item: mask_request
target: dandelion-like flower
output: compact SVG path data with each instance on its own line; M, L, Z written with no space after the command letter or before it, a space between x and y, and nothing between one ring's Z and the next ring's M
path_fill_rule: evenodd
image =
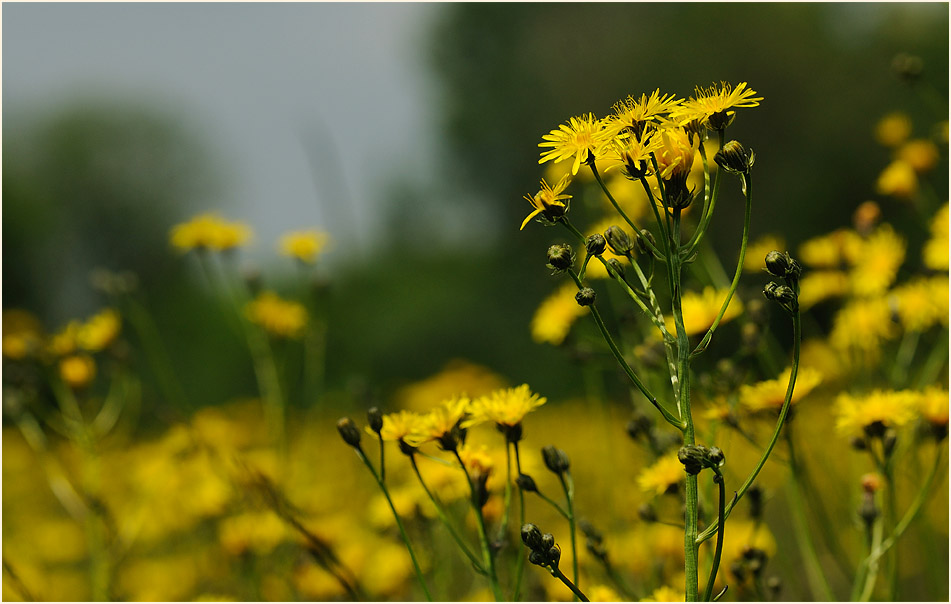
M534 341L540 343L547 342L556 346L560 345L565 339L575 321L587 312L584 307L580 306L575 299L577 288L573 283L567 282L555 292L543 301L535 313L531 321L531 334ZM589 267L595 264L601 264L593 260Z
M889 113L876 124L875 131L875 137L878 142L884 146L889 147L896 147L908 139L912 130L912 124L910 119L906 114L899 112Z
M437 407L421 418L417 426L418 439L420 443L435 441L445 450L454 450L458 443L460 422L466 415L471 401L466 397L455 397L444 401Z
M395 441L405 443L413 447L418 446L424 442L423 431L423 416L410 411L403 410L395 413L383 415L383 425L380 431L380 438L385 441Z
M740 404L750 411L755 412L767 410L779 411L784 403L791 367L787 369L775 379L758 382L757 384L741 386L739 394ZM798 372L794 390L790 403L796 403L811 392L822 380L822 374L813 368L801 367Z
M882 342L894 336L895 330L892 321L892 313L887 298L870 298L854 300L841 309L834 318L829 340L833 347L842 351L857 351L863 354L866 360L875 359L880 352Z
M675 492L679 484L685 480L686 475L683 465L676 455L666 455L658 460L652 465L641 472L637 480L642 490L659 495Z
M604 150L604 155L606 162L605 172L620 167L624 175L631 180L636 180L651 173L651 155L660 152L664 147L663 137L655 135L642 138L632 135L621 138L615 138Z
M467 428L485 422L491 421L501 427L512 428L518 426L527 414L547 402L546 398L532 392L527 384L513 388L496 390L488 395L483 396L472 402L469 409L471 417L463 422L462 427Z
M897 159L889 164L880 174L876 182L876 190L879 194L891 196L906 200L913 198L918 190L918 178L912 165L902 159Z
M947 271L949 267L949 204L945 203L935 214L930 225L931 238L926 242L922 253L925 266L931 269Z
M121 319L119 313L113 309L105 309L82 324L76 334L76 340L79 347L90 352L97 352L104 349L115 340L121 329Z
M934 427L941 428L947 428L949 420L949 392L938 387L932 386L919 393L918 402L918 410L922 417Z
M281 237L279 244L280 251L283 255L294 258L306 264L314 264L319 255L325 248L329 240L327 233L315 230L298 231L290 232Z
M897 158L907 163L916 173L921 174L930 171L938 162L940 155L937 146L931 141L924 139L917 139L906 142L896 153Z
M919 278L901 285L890 292L890 299L893 303L900 323L904 329L910 331L923 332L941 322L942 318L946 318L948 309L946 291L943 304L940 296L934 296L935 288L930 280ZM947 279L944 279L944 286L947 287Z
M874 296L885 292L894 281L905 256L905 241L888 225L882 225L861 244L845 251L847 259L854 267L850 274L852 289L858 296Z
M552 160L558 162L573 158L571 174L576 175L581 164L592 160L599 155L604 143L601 133L604 125L603 120L597 119L591 112L580 116L570 118L568 124L563 124L543 137L543 141L537 146L550 149L541 152L539 164Z
M729 292L725 289L716 289L712 287L706 287L701 293L691 292L685 292L682 298L682 308L685 330L688 336L698 334L710 328L717 316L724 300ZM731 300L729 305L721 320L721 325L741 314L743 310L743 304L736 295ZM676 324L672 316L666 316L665 321L668 326Z
M714 85L708 88L695 88L695 95L684 101L670 113L670 118L682 125L696 120L712 130L721 130L730 124L735 116L734 108L744 108L757 107L764 97L757 97L755 91L748 87L747 82L742 82L734 88L726 82L721 82L720 86Z
M308 318L306 308L299 303L282 299L276 293L269 291L262 291L256 299L248 303L245 310L248 318L254 323L259 325L272 334L280 337L291 338L296 338L300 336L307 323Z
M800 308L804 311L824 300L833 297L839 297L845 295L849 289L849 276L844 271L810 271L802 276L800 283L800 290L798 298Z
M171 231L170 238L172 246L184 252L194 249L217 251L224 251L243 245L249 241L252 235L250 227L243 223L226 221L216 214L206 213L197 216L186 222L174 226Z
M865 395L840 394L836 400L834 410L836 417L836 428L839 433L846 436L857 436L869 431L883 432L885 428L898 428L907 424L916 418L918 400L917 393L910 391L890 391L876 390Z
M89 384L94 378L96 374L96 365L94 360L89 356L85 354L78 354L65 357L59 362L59 370L60 376L65 383L72 388L76 389L81 388Z
M547 221L552 222L567 213L571 196L563 193L572 180L566 175L552 188L544 179L540 181L541 189L533 196L525 195L524 197L535 208L523 221L520 227L521 231L531 219L542 213Z
M642 138L648 123L654 122L657 117L668 113L682 102L682 99L676 99L674 94L667 94L661 95L658 88L649 95L643 93L638 100L629 95L624 101L617 102L613 107L615 114L606 119L605 131L612 138L624 133L633 134L635 138Z

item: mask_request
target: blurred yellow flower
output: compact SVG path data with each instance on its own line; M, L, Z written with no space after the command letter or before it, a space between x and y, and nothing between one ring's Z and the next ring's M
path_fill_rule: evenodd
M706 287L701 293L685 292L682 298L682 307L685 330L688 336L702 333L712 326L728 293L728 289L718 290L712 287ZM724 324L741 314L743 310L743 305L738 296L734 295L721 320L720 325ZM676 327L672 316L668 316L664 318L668 328L673 325L675 331Z
M423 428L423 416L417 413L404 410L398 412L387 414L383 416L383 424L380 433L380 437L386 441L402 441L411 446L417 446L423 442L423 438L421 431Z
M854 395L842 392L836 399L834 409L836 417L836 429L841 435L851 436L860 435L865 429L871 429L875 426L898 428L914 420L918 409L918 397L915 391L890 391L876 390L864 395Z
M427 378L403 387L396 393L395 398L398 407L421 411L427 411L445 400L458 395L477 397L506 386L505 381L486 367L461 359L453 359L448 361L441 371Z
M546 342L556 346L561 344L567 336L571 327L577 319L587 313L586 309L578 304L575 298L578 289L571 281L565 283L551 295L544 300L535 312L530 325L532 339L538 343ZM593 259L589 263L589 269L597 265L604 271L603 267L598 260Z
M766 410L779 411L784 403L791 368L787 368L776 379L762 381L752 385L742 385L739 394L740 402L747 410L754 412ZM791 404L797 403L823 381L820 372L810 368L800 367L791 400Z
M664 585L656 589L648 596L639 600L642 602L685 602L685 596L683 592L678 589Z
M90 352L97 352L104 349L115 340L121 329L121 319L119 314L115 309L107 308L92 317L80 326L76 334L76 342L79 347Z
M546 398L532 393L527 383L514 388L496 390L473 401L469 409L471 417L463 422L462 426L467 428L481 423L491 421L501 426L513 427L519 424L528 413L547 402Z
M494 462L489 454L486 446L482 445L477 449L471 445L467 444L459 448L458 453L468 471L473 475L478 476L482 476L490 474L494 466Z
M756 92L747 86L746 82L739 83L735 89L728 83L722 81L719 87L715 84L708 88L695 87L695 94L670 112L670 118L682 124L697 120L707 127L713 129L717 129L728 124L735 112L733 108L744 108L757 107L764 97L756 97Z
M49 353L55 356L64 356L75 352L78 346L77 339L82 324L77 320L71 320L58 332L51 337L48 344Z
M557 163L574 157L571 172L572 176L577 174L581 164L587 162L591 158L598 156L605 143L599 140L599 134L603 128L603 120L597 119L591 112L580 116L570 118L567 125L563 124L542 137L543 141L537 145L542 148L550 148L541 152L539 164L552 160Z
M619 593L609 586L598 584L585 589L589 601L594 602L620 602L624 600Z
M875 138L882 145L888 147L896 147L908 139L912 130L912 124L910 119L905 113L899 112L893 112L883 117L877 124L875 128Z
M926 243L922 252L925 266L931 269L948 271L949 267L949 204L946 203L936 212L930 225L931 237Z
M905 330L923 332L932 326L940 323L947 315L948 308L946 286L942 302L940 292L937 296L931 279L917 278L898 287L890 292L890 300L894 305L900 322ZM944 279L945 287L948 280Z
M59 361L59 371L61 379L70 387L76 389L82 388L86 386L95 378L96 372L96 365L94 360L89 356L85 354L78 354L65 357Z
M816 304L826 299L845 295L849 290L849 277L846 272L835 270L822 270L818 271L806 271L800 281L799 305L804 312Z
M571 195L564 194L564 191L571 182L571 178L566 175L552 188L543 178L540 182L541 188L534 196L527 195L523 196L535 209L521 222L520 231L524 228L532 218L542 213L549 219L554 219L563 215L568 212L568 205Z
M186 252L193 249L216 251L223 251L241 246L248 242L252 236L252 231L246 224L238 222L228 222L216 214L207 213L196 216L187 222L176 225L172 228L170 236L171 245L181 251Z
M932 386L919 393L918 400L918 409L922 417L934 426L947 426L949 421L949 392L937 386Z
M471 401L466 397L453 397L442 402L439 406L432 410L421 418L417 427L420 443L440 440L451 436L453 430L466 414Z
M759 271L761 272L765 270L765 258L768 253L773 250L782 251L786 249L784 238L774 234L768 234L749 242L744 261L744 271Z
M296 338L300 336L307 323L308 318L306 308L299 303L282 299L275 293L271 291L262 291L255 299L246 305L245 310L247 317L254 323L260 326L273 335L288 338Z
M850 274L851 288L857 296L870 296L882 294L893 283L905 256L905 241L893 231L890 225L883 224L858 246L846 251L848 260L854 267Z
M896 153L898 159L905 162L912 167L914 171L920 174L929 171L936 165L939 158L939 151L936 145L932 142L926 139L917 139L906 142Z
M659 495L675 491L678 485L685 480L686 473L683 465L679 460L676 454L662 456L652 465L641 472L637 480L638 484L643 491Z
M886 298L859 299L851 301L836 314L833 321L833 326L829 339L833 347L843 351L854 350L865 354L870 358L876 357L883 341L893 337L895 333L890 306Z
M28 311L17 309L3 309L2 315L2 353L4 357L12 359L22 359L35 354L40 350L43 340L43 331L42 326L38 318Z
M894 160L881 173L876 182L876 190L879 194L891 196L902 199L911 199L918 191L918 180L912 165L902 160Z
M251 552L260 555L269 553L288 536L288 531L283 521L271 510L260 512L248 512L222 519L218 524L218 537L223 549L228 553L236 556L247 552Z
M315 230L292 231L282 236L279 242L279 250L283 255L295 258L304 263L311 264L315 263L319 254L323 251L329 241L329 237L327 233Z
M732 562L741 558L747 549L754 548L761 550L771 557L776 553L777 548L775 540L766 524L743 519L731 518L724 536L721 567L729 568Z
M839 229L831 233L810 239L800 245L798 259L807 266L817 268L838 268L845 260L845 251L861 245L861 239L857 233L848 229Z

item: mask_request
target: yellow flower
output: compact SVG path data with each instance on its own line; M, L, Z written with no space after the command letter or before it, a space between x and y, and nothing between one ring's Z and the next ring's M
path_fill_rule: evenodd
M396 413L387 414L383 416L383 424L380 433L380 437L386 441L402 441L411 446L417 446L423 442L423 437L421 433L423 426L423 416L410 411L403 410Z
M404 387L396 393L397 407L421 411L427 411L445 400L460 394L470 397L477 397L507 385L504 380L485 367L463 360L455 359L449 361L440 372L428 378Z
M888 299L880 297L854 300L838 311L833 321L833 326L829 339L833 347L842 351L857 351L866 355L866 359L877 358L882 342L894 336L894 331Z
M910 119L906 114L899 112L895 112L887 115L880 120L876 126L875 131L875 136L877 141L884 146L889 147L897 147L906 140L910 136L912 129L912 124Z
M4 309L2 313L2 353L4 357L12 359L21 359L31 356L39 351L43 340L43 330L39 319L28 311L16 309Z
M62 359L59 364L59 372L61 377L66 384L72 388L77 389L84 387L90 383L95 377L96 373L96 365L92 357L84 354L68 356Z
M315 263L318 256L327 245L329 238L327 233L315 230L298 231L290 232L281 237L279 244L280 251L283 255L295 258L304 263L312 264Z
M845 251L861 245L861 239L856 232L846 229L840 229L831 233L808 240L800 246L798 259L802 261L806 266L817 268L838 268L845 259Z
M572 175L577 174L581 164L598 155L605 142L600 141L600 133L603 127L603 120L598 119L590 113L570 118L567 125L563 124L543 137L543 142L539 143L539 147L551 149L542 152L538 164L551 160L558 162L568 159L574 158L571 171Z
M249 241L252 235L251 229L245 224L238 222L228 222L215 214L207 213L196 216L187 222L176 225L172 228L170 238L172 246L184 252L194 249L205 249L213 251L222 251L238 247Z
M269 510L263 512L245 513L223 519L219 522L218 529L219 540L224 550L232 555L238 555L250 551L260 555L266 554L270 552L287 537L287 529L281 519L275 514Z
M918 278L894 289L889 296L894 305L900 322L905 330L922 332L937 324L948 315L947 292L944 297L946 303L942 304L940 297L934 297L934 287L930 280ZM943 283L947 284L946 278Z
M513 427L521 423L525 415L547 402L547 399L531 392L527 383L517 387L498 390L479 398L472 402L470 409L471 417L463 422L462 427L467 428L488 421L494 422L500 426Z
M932 238L927 241L922 252L925 265L930 269L947 271L949 267L949 206L946 202L936 213L932 219L930 227Z
M73 353L78 347L77 341L78 333L81 328L81 323L76 320L72 320L61 330L52 336L48 344L48 349L51 354L55 356L64 356Z
M270 291L263 291L252 301L247 304L245 310L247 317L254 323L259 325L271 334L282 337L293 338L300 336L308 320L307 312L304 306L296 302L284 300L275 293Z
M757 384L741 386L739 394L740 403L747 409L752 412L771 410L778 412L784 404L791 368L788 368L775 379L758 382ZM800 367L791 400L792 405L811 392L823 380L820 372L810 368Z
M552 221L567 213L571 196L563 193L571 181L570 177L564 176L552 189L544 179L540 180L541 188L534 196L524 195L524 199L528 200L534 209L523 221L520 230L533 218L543 212L547 220Z
M898 159L905 162L913 168L915 172L920 174L929 171L936 165L939 158L939 151L935 144L928 140L924 139L916 139L907 142L899 149L896 155Z
M682 298L682 307L685 330L688 336L698 334L705 331L711 327L729 291L728 289L718 290L712 287L706 287L700 295L694 292L685 292ZM721 320L720 325L724 324L741 314L743 310L743 304L735 294ZM666 316L665 321L668 326L676 326L672 316Z
M876 182L876 190L879 194L892 196L903 199L911 199L918 191L918 179L912 166L904 160L895 160L888 165L879 176Z
M663 139L659 136L645 135L643 139L633 135L613 139L604 147L605 172L621 166L624 175L633 180L652 173L651 155L660 151L663 147Z
M847 251L848 260L854 267L850 274L850 279L853 292L860 296L872 296L882 294L893 283L905 256L905 242L888 224L883 224L859 246L852 250Z
M858 436L865 430L879 430L886 427L898 428L914 420L918 409L916 392L910 391L890 391L876 390L865 395L854 396L848 393L841 393L836 400L834 410L836 416L836 428L839 433L846 436Z
M659 133L662 145L656 156L661 175L666 180L683 179L685 180L694 164L694 158L697 152L697 147L691 143L690 137L683 129L674 127L662 129Z
M757 107L764 97L755 97L757 93L748 87L746 82L741 82L734 90L729 83L721 82L719 87L715 85L704 89L696 87L695 94L670 113L670 118L681 124L685 124L696 120L701 121L704 126L716 130L729 124L735 114L732 108Z
M772 557L776 552L776 543L773 536L765 524L744 519L734 519L733 523L732 530L727 530L724 535L722 558L723 564L728 568L733 561L741 558L746 550L750 548L759 549L766 553L768 557Z
M454 446L443 446L444 450L454 448L455 439L453 431L466 414L471 401L465 397L454 397L444 401L437 407L422 417L417 427L419 442L440 441L441 444L448 438L445 442Z
M563 342L576 319L587 313L586 309L578 304L574 297L578 289L572 282L566 282L555 292L543 301L536 311L531 322L531 334L534 341L540 343L547 342L557 346ZM599 261L593 259L589 264L589 269L595 265L601 266Z
M769 252L774 250L781 251L786 249L784 240L779 236L772 234L767 234L748 244L744 261L744 270L749 271L759 271L761 272L765 270L765 257Z
M675 99L675 95L669 94L660 95L659 88L649 95L643 93L638 100L629 95L625 100L615 103L613 107L615 114L606 118L604 127L601 136L607 141L619 136L625 137L630 136L636 140L642 140L646 142L648 138L646 128L649 123L654 122L657 117L668 113L682 102L682 99Z
M619 602L624 599L612 588L606 585L598 584L586 589L586 594L591 602Z
M113 309L105 309L82 324L76 334L76 341L79 347L90 352L97 352L104 349L115 340L121 330L121 319L119 313Z
M844 271L810 271L805 273L800 280L799 304L801 309L805 311L821 301L831 297L837 297L845 295L849 289L849 277Z
M683 465L676 455L667 455L659 459L652 465L641 472L637 480L642 490L658 495L674 491L679 484L685 480L686 473Z
M468 471L475 476L485 476L490 474L494 466L494 462L488 452L487 446L483 445L476 449L472 446L467 444L459 448L458 453Z
M678 589L664 585L656 589L647 597L640 600L642 602L685 602L685 596L683 592Z
M918 402L918 409L922 417L934 426L947 426L949 421L949 392L938 387L932 386L919 393Z

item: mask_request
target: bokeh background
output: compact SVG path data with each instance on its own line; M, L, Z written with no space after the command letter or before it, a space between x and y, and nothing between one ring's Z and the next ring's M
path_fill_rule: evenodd
M543 251L561 235L543 227L517 231L543 170L537 163L540 137L570 116L589 111L604 116L616 100L658 88L687 97L696 85L746 81L766 99L758 110L746 112L730 134L756 150L757 195L751 237L780 232L791 250L809 237L848 225L858 204L873 199L909 241L908 257L919 257L927 226L896 199L876 193L875 181L890 154L874 141L874 126L883 115L901 109L923 132L948 113L948 7L947 3L895 3L275 4L6 4L3 9L3 308L29 308L51 331L104 305L89 280L92 269L134 270L187 397L172 414L158 386L146 384L136 431L158 432L174 417L255 394L251 362L195 267L168 246L169 228L199 212L216 211L252 226L256 238L236 257L239 268L279 289L299 277L274 246L280 233L306 225L326 230L333 240L317 274L328 321L325 377L320 398L296 397L289 405L304 410L320 405L345 414L388 402L399 388L438 372L450 359L466 359L535 390L567 398L584 392L573 352L532 342L528 324L540 301L554 289ZM712 244L729 255L740 233L742 206L722 203ZM906 86L891 67L899 52L920 56L924 69L919 87ZM946 164L933 181L947 182Z

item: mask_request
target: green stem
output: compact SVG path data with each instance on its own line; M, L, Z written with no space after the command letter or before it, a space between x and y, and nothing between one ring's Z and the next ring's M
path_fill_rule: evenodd
M410 541L388 491L380 476L374 468L360 446L353 447L360 458L370 471L377 482L387 501L413 564L417 579L428 601L433 601L432 597L427 586Z
M480 574L486 574L486 572L475 555L470 550L454 526L449 520L442 505L438 499L430 490L427 486L419 470L416 462L415 455L409 455L411 464L420 484L434 506L437 512L437 516L449 532L451 536L475 568Z
M685 257L689 257L695 251L706 231L709 225L718 197L721 180L722 169L718 169L714 179L713 188L711 195L709 204L705 207L706 211L701 217L700 223L690 240L686 246L686 250ZM725 137L725 130L718 130L718 139L719 149L723 149Z
M594 162L590 162L589 165L600 187L616 210L634 231L633 235L641 240L650 248L652 252L660 256L662 255L661 251L647 239L641 236L640 230L622 209L604 183L600 174Z
M570 473L566 471L559 476L566 498L572 553L573 581L576 586L579 585L579 564L577 552L575 518L573 504L574 488Z
M550 569L551 574L563 582L574 594L577 598L584 602L588 602L590 601L580 589L566 577L560 569L556 567Z
M893 457L889 453L885 466L884 497L885 501L884 518L886 530L893 530L896 525L896 492L894 480ZM888 551L885 561L886 596L889 601L897 601L898 560L896 555L897 550Z
M480 544L483 556L483 562L484 566L487 570L493 593L497 601L503 601L504 597L499 584L495 567L494 557L490 547L481 506L476 499L476 495L475 488L463 461L457 450L453 452L465 476L470 489L470 502L476 514Z
M793 316L794 337L793 342L793 360L785 398L774 432L758 463L738 490L737 494L725 510L724 516L728 517L735 505L743 496L752 485L757 476L764 466L778 439L788 413L794 388L799 366L801 343L801 319L800 312L796 311ZM699 544L711 537L717 529L717 524L713 524L702 532L698 537Z
M711 601L712 592L721 560L725 522L724 512L726 504L725 499L725 487L723 473L717 468L712 468L716 476L715 482L719 485L718 510L718 522L717 539L713 561L710 574L703 595L703 601Z
M512 599L514 601L519 601L520 597L521 584L526 556L522 555L517 555L515 582ZM518 491L519 496L520 516L520 527L525 525L525 494L520 485ZM512 443L515 455L516 468L518 475L522 475L518 443Z
M737 289L743 268L749 235L752 201L752 190L751 177L749 173L743 175L746 185L746 203L744 225L742 235L740 253L732 282L728 293L715 320L695 350L691 353L691 357L699 355L706 349L715 331L723 317Z
M856 598L855 591L853 588L853 601L857 601L868 602L871 596L877 579L879 567L879 557L870 557L863 561L864 571L864 585L858 582L855 587L862 586L861 592ZM871 550L875 551L880 548L882 541L882 536L884 532L883 522L880 518L874 525Z

